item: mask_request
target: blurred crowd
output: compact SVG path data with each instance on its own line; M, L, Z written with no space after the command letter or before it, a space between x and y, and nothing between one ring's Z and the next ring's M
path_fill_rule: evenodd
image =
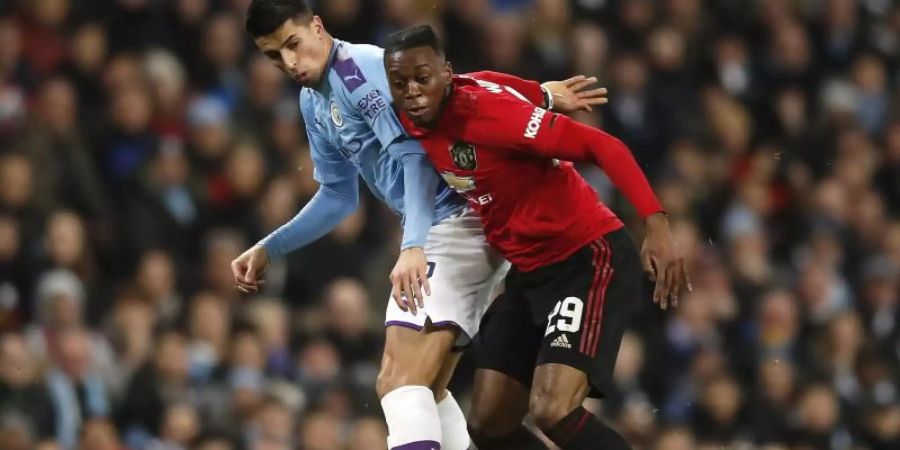
M291 217L316 191L296 90L259 52L241 29L247 0L8 0L0 3L0 450L240 450L384 450L386 431L374 392L390 270L399 247L399 219L368 195L362 208L327 237L269 267L264 293L250 297L237 293L228 263L242 251ZM694 289L675 310L660 311L647 302L624 339L610 396L592 406L643 449L900 449L900 67L900 2L883 0L322 0L312 3L337 38L376 45L392 30L425 21L440 29L456 72L493 69L543 81L579 74L596 75L610 90L610 105L576 117L625 140L648 174L669 213L681 249L689 259ZM585 166L583 174L641 238L640 224L600 170ZM463 402L472 379L468 356L452 386Z

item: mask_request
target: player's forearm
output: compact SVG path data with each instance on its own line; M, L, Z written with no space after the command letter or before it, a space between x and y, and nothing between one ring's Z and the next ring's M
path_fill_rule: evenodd
M435 170L425 155L408 155L403 159L404 173L404 216L403 225L404 229L401 250L413 247L424 247L430 229L434 219L434 209L436 193L440 180Z
M345 218L358 208L358 193L356 189L348 189L344 191L339 191L322 185L314 196L301 210L296 216L261 240L258 244L265 247L270 258L274 259L283 256L320 238L335 228Z
M556 126L560 127L557 134L559 150L552 156L565 160L591 162L601 167L613 183L636 209L642 219L663 210L646 177L627 146L620 140L600 130L584 125L562 116L558 116Z

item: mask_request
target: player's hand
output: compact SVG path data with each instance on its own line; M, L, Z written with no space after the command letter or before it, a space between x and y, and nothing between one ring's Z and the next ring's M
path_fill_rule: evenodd
M266 283L262 277L269 262L268 254L264 246L259 245L255 245L231 262L231 266L237 288L244 293L252 293L258 291L260 287Z
M552 81L543 83L541 86L548 90L553 97L553 110L568 114L581 110L592 112L592 106L601 105L608 103L607 92L607 88L586 89L598 82L596 77L586 77L582 74L562 81Z
M678 307L679 293L686 288L689 292L692 288L685 266L685 260L678 250L665 215L658 213L650 216L645 220L646 230L646 236L641 251L641 259L644 270L649 273L651 281L655 283L653 299L663 310L667 309L670 300L673 307Z
M394 300L403 311L411 311L415 316L418 308L424 308L424 295L431 295L430 285L428 279L428 273L427 262L423 248L419 247L411 247L401 251L400 255L390 275L390 280L392 284L392 295Z

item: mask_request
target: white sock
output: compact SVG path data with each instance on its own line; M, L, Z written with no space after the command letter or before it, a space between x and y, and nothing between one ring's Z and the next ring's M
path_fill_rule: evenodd
M382 398L381 403L387 424L389 434L387 443L390 450L441 450L441 423L437 408L432 391L426 386L403 386L390 392Z
M466 419L463 412L450 391L446 391L446 397L437 404L438 413L440 417L442 436L442 450L468 450L470 443L470 438L468 434Z

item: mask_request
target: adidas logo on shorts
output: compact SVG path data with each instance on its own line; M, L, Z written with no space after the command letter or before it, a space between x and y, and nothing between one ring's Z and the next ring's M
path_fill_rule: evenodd
M555 339L551 342L550 347L559 347L569 349L572 347L566 335L562 334Z

